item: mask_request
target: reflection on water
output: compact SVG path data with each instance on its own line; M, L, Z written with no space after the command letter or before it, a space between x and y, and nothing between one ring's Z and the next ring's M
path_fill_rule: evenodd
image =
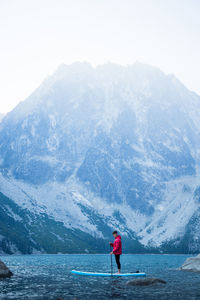
M76 269L85 271L106 272L110 272L110 259L109 255L40 255L24 256L8 256L2 257L3 261L8 265L15 275L10 279L0 280L0 299L38 299L36 300L61 298L64 299L96 299L153 299L182 299L200 299L200 274L194 273L182 272L177 269L184 261L188 256L184 255L122 255L122 262L123 272L133 272L138 269L147 273L148 277L155 277L163 279L168 282L166 285L142 286L127 286L127 282L135 279L125 278L116 278L98 277L76 276L70 274L70 269Z

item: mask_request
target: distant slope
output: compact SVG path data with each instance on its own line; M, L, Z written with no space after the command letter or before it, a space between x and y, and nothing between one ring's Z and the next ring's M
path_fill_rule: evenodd
M0 114L0 123L2 121L4 116L6 115L1 113Z
M35 212L21 207L0 192L0 253L14 254L51 253L104 253L109 251L108 237L111 236L109 227L101 220L101 226L104 226L104 230L107 230L107 234L104 239L97 237L96 238L85 232L79 229L72 228L68 228L60 221L56 220L52 217L41 211L39 212ZM126 252L144 252L145 250L143 246L132 236L131 240L124 236L124 243L126 248ZM93 219L98 223L98 216L93 215ZM35 206L35 210L37 211L37 207Z

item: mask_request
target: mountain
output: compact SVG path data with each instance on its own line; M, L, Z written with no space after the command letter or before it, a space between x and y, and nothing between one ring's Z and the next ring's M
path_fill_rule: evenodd
M2 121L5 114L0 113L0 123Z
M0 197L1 207L0 248L3 253L40 253L104 252L109 250L107 244L113 229L118 229L123 236L125 252L145 252L149 251L186 253L200 251L199 237L200 191L199 169L200 157L200 97L189 90L173 75L166 75L157 68L139 63L123 66L110 63L93 68L89 63L75 63L71 65L61 65L53 75L48 78L23 102L5 116L0 124Z

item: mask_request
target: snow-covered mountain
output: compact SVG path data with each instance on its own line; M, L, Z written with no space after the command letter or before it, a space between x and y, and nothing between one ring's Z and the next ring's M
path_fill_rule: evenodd
M0 113L0 122L3 120L4 114Z
M156 68L138 63L124 67L113 64L102 65L95 68L86 63L75 63L71 65L61 65L55 73L46 80L41 85L32 95L4 117L0 125L0 189L1 217L0 236L0 249L4 252L22 252L27 253L38 252L107 252L107 242L113 229L117 228L124 237L126 252L140 251L195 252L200 250L199 236L200 192L199 168L200 158L200 97L187 89L172 75L166 75Z

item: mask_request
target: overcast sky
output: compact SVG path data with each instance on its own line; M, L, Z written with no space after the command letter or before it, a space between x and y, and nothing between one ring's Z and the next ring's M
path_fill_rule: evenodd
M42 80L50 74L62 63L68 64L78 60L90 62L94 65L104 63L109 61L125 65L138 61L154 65L158 67L167 73L173 73L189 88L200 94L200 0L0 0L0 112L6 112L12 109L18 102L23 100L40 84Z

